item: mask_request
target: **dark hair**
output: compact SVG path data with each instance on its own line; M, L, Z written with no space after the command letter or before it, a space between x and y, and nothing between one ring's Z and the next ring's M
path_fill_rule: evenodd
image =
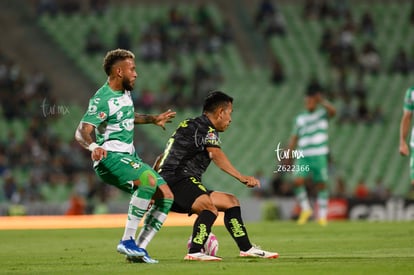
M321 91L314 89L310 89L306 91L305 94L306 96L310 96L311 97L321 93Z
M109 76L111 72L113 65L119 61L121 61L129 58L133 59L135 58L134 54L130 51L122 49L114 49L116 50L112 50L107 53L104 59L103 66L105 73Z
M210 93L209 93L205 99L204 101L203 108L203 113L205 112L209 112L209 113L213 112L218 108L233 102L233 98L224 93L220 91L214 91Z

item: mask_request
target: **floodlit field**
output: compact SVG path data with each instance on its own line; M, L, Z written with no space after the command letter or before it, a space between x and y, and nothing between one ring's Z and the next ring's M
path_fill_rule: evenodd
M125 261L124 257L116 252L116 245L124 229L19 230L0 230L1 249L0 256L0 274L181 274L258 274L413 274L414 266L414 222L387 223L353 222L332 222L325 229L312 222L304 226L298 226L292 222L247 223L251 240L265 249L278 251L281 257L272 260L239 258L236 246L223 226L212 228L219 240L219 255L224 258L222 262L187 262L183 260L186 250L186 243L192 227L164 227L148 248L151 255L161 262L155 265L143 264L130 264Z

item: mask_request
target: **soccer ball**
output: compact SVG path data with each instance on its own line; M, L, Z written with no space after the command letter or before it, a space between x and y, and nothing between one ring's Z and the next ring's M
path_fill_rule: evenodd
M219 245L217 237L211 232L208 237L203 249L202 248L202 252L208 255L215 256L216 256L218 251ZM191 245L191 240L192 236L190 236L187 243L187 248L189 249Z

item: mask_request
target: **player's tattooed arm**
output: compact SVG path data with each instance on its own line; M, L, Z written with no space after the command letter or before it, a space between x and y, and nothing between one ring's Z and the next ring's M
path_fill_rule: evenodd
M90 151L91 151L91 158L93 161L97 161L101 160L107 156L107 151L103 148L96 144L92 138L92 134L95 130L95 126L92 125L87 123L83 123L81 122L76 130L75 137L75 138L79 143L82 146L86 149Z
M88 149L89 145L93 143L94 141L92 138L92 134L95 128L93 125L87 123L83 123L81 122L77 128L75 134L75 138L81 146L85 148L86 149Z
M155 117L154 115L142 114L135 113L135 117L134 122L136 124L147 124L154 123L155 119Z
M141 114L135 113L135 117L134 122L136 124L149 124L151 123L157 125L161 127L165 130L165 125L166 123L170 123L172 118L174 118L176 114L176 112L169 110L165 112L157 115L153 115Z

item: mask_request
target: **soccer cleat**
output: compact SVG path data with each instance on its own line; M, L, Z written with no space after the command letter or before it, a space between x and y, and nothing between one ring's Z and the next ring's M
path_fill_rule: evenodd
M133 238L132 237L128 240L121 241L123 240L121 240L117 247L117 251L122 254L124 254L128 256L137 256L142 257L146 255L146 253L145 249L139 248L137 246Z
M328 223L326 218L319 218L318 220L318 224L322 226L327 226L327 222Z
M276 252L271 252L265 251L259 248L260 247L253 246L253 247L246 251L240 251L240 257L257 257L261 258L274 259L279 257L279 254Z
M143 263L156 264L160 261L151 258L148 253L145 249L142 250L144 250L146 254L143 256L137 257L139 256L126 256L126 260L131 263Z
M307 223L307 222L312 215L313 214L312 210L304 210L306 211L301 211L300 215L297 221L297 224L302 225L306 223Z
M199 261L220 261L223 260L219 257L208 255L204 253L200 252L196 252L198 253L188 253L184 258L184 260Z

